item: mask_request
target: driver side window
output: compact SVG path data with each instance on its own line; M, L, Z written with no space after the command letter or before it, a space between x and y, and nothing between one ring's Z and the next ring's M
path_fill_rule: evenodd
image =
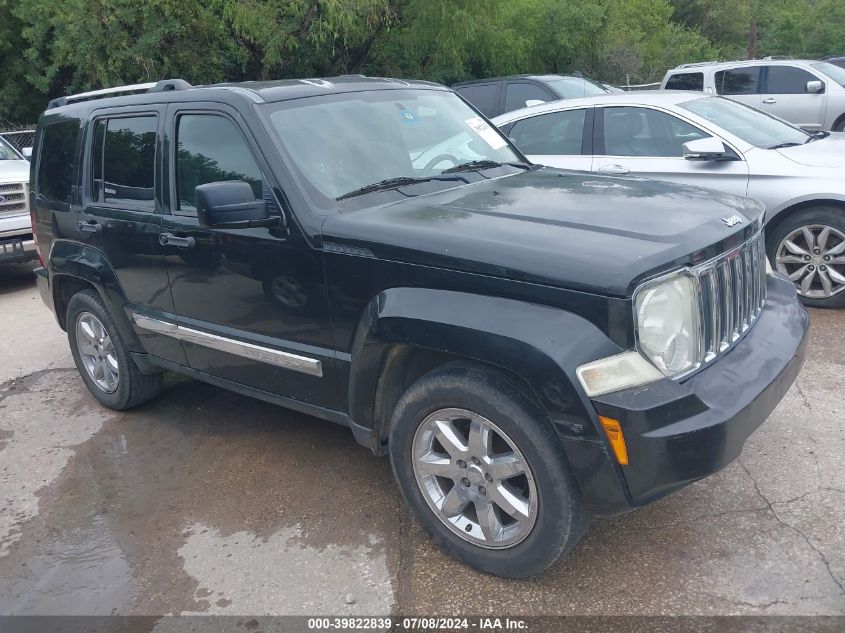
M603 135L604 155L626 157L683 157L683 144L690 141L709 137L710 135L678 118L660 111L642 107L614 107L604 109L604 130Z
M257 200L263 199L263 177L240 132L232 121L223 116L202 114L183 114L177 120L176 187L178 210L185 214L196 213L194 188L200 184L223 181L243 181L249 183Z

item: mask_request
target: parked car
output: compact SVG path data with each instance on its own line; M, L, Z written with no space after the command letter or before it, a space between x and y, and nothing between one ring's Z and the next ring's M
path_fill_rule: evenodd
M477 80L458 83L452 86L456 92L489 118L524 107L556 100L604 94L614 90L598 82L587 79L581 76L567 75L520 75L505 77Z
M842 68L845 68L845 56L833 56L827 57L822 59L821 61L825 61L829 63L833 64Z
M781 399L803 363L808 317L788 279L766 273L759 202L658 181L624 180L536 167L453 91L427 82L344 77L191 87L179 79L121 89L135 95L84 94L55 100L39 121L32 160L38 243L46 265L37 271L38 290L64 330L81 377L99 403L122 411L155 396L167 369L347 426L358 441L377 454L389 454L398 486L423 525L447 551L480 570L514 578L538 573L576 545L593 517L626 513L726 466ZM319 463L305 455L300 468L319 469ZM54 239L54 226L65 226L63 239Z
M28 187L30 164L17 150L0 137L0 265L10 263L19 263L33 260L38 256L33 239L28 200Z
M845 69L827 61L767 59L718 63L685 64L667 72L661 85L661 89L703 91L724 96L775 115L810 131L820 130L845 131Z
M762 200L766 207L766 244L769 258L777 270L793 279L805 304L820 307L845 307L845 134L822 132L811 134L774 117L731 100L699 93L645 91L555 102L514 112L492 119L532 161L556 167L617 175L631 174L709 188Z

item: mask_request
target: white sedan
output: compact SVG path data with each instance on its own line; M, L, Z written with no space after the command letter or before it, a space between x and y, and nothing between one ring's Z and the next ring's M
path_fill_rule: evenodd
M767 250L771 263L795 282L804 304L822 307L845 307L845 133L808 133L780 119L733 101L703 93L643 91L553 102L510 112L492 120L536 164L622 176L631 174L714 189L761 200L767 208Z

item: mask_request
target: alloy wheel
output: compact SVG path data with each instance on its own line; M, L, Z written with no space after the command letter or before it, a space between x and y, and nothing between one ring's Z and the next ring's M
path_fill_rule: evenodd
M106 393L114 393L118 388L120 372L115 350L110 336L101 321L92 313L86 311L80 313L76 322L76 334L77 348L84 367L89 376L99 389Z
M537 519L538 495L531 469L512 439L491 421L477 413L462 409L451 408L437 411L426 417L415 433L413 444L413 468L416 482L428 505L441 522L463 539L484 548L503 548L515 546L529 535Z
M788 276L796 285L801 296L816 299L825 299L842 292L845 287L845 234L833 227L821 224L813 224L800 227L789 233L778 245L775 256L775 266L778 271Z

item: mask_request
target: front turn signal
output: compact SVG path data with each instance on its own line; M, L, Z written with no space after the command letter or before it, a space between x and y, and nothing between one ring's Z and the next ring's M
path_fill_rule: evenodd
M599 420L607 436L617 461L621 465L628 465L629 462L627 449L623 433L619 421L608 417L599 416Z

